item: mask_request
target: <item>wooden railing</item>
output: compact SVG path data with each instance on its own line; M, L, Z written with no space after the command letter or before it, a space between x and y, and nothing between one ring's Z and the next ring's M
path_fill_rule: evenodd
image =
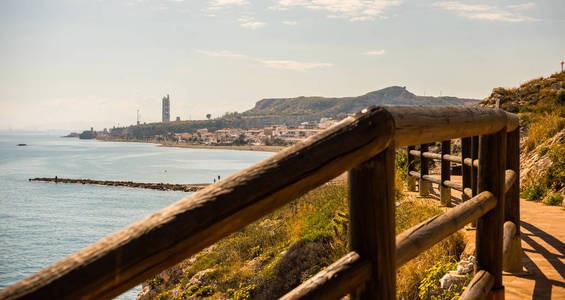
M181 200L158 212L93 244L50 266L0 291L0 299L41 299L110 298L116 296L245 226L344 172L349 170L350 238L351 252L286 295L284 299L338 298L349 293L352 299L395 299L396 269L426 249L471 222L477 220L477 274L462 298L479 298L488 294L503 295L502 278L503 250L509 257L515 255L519 221L517 195L518 181L509 177L505 184L506 169L512 169L518 175L518 122L516 116L502 111L482 108L394 106L368 108L333 127L244 170ZM394 167L395 149L399 147L478 136L479 144L477 165L471 160L469 166L477 167L477 193L471 192L469 200L396 236L395 232ZM445 177L440 179L444 188L458 188ZM426 183L424 162L419 177ZM428 157L424 146L421 157L423 162ZM444 152L442 159L455 158ZM508 232L503 247L503 231ZM468 154L460 159L467 161Z

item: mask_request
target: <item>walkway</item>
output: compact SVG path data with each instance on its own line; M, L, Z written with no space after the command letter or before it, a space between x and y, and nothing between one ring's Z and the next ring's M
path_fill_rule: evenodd
M505 298L522 300L531 299L565 299L565 211L562 207L550 206L528 201L521 200L520 204L521 222L521 234L522 240L524 272L520 274L505 273L503 280L505 288Z
M503 283L505 287L505 300L526 300L533 299L538 300L561 299L565 300L565 208L557 206L548 206L540 203L528 201L521 199L520 204L521 230L524 272L517 274L503 273ZM430 197L439 201L439 191L434 183ZM452 190L452 203L457 203L461 201L459 192ZM452 180L460 183L460 176L452 176ZM474 244L474 236L466 241ZM416 197L417 193L409 193L412 197Z

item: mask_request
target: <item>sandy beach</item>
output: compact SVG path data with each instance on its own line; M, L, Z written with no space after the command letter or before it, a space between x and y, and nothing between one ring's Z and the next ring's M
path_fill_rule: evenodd
M126 142L149 143L156 144L160 147L175 147L182 148L205 149L216 149L231 150L250 151L273 152L278 152L287 146L278 146L256 145L240 145L242 146L218 145L192 144L173 142L167 142L152 140L146 140L128 139L118 138L98 137L97 140L113 142Z

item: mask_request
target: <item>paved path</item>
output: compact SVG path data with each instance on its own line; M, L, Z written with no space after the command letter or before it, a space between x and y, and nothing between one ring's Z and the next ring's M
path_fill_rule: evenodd
M522 240L524 272L520 274L504 273L505 299L565 299L565 212L563 208L554 206L548 206L538 203L521 200L520 204L521 222L521 234Z

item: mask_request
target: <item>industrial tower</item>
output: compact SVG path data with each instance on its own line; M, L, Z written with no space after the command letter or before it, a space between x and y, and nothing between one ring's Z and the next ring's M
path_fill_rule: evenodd
M170 120L170 103L169 94L167 94L162 100L162 122L169 122Z

